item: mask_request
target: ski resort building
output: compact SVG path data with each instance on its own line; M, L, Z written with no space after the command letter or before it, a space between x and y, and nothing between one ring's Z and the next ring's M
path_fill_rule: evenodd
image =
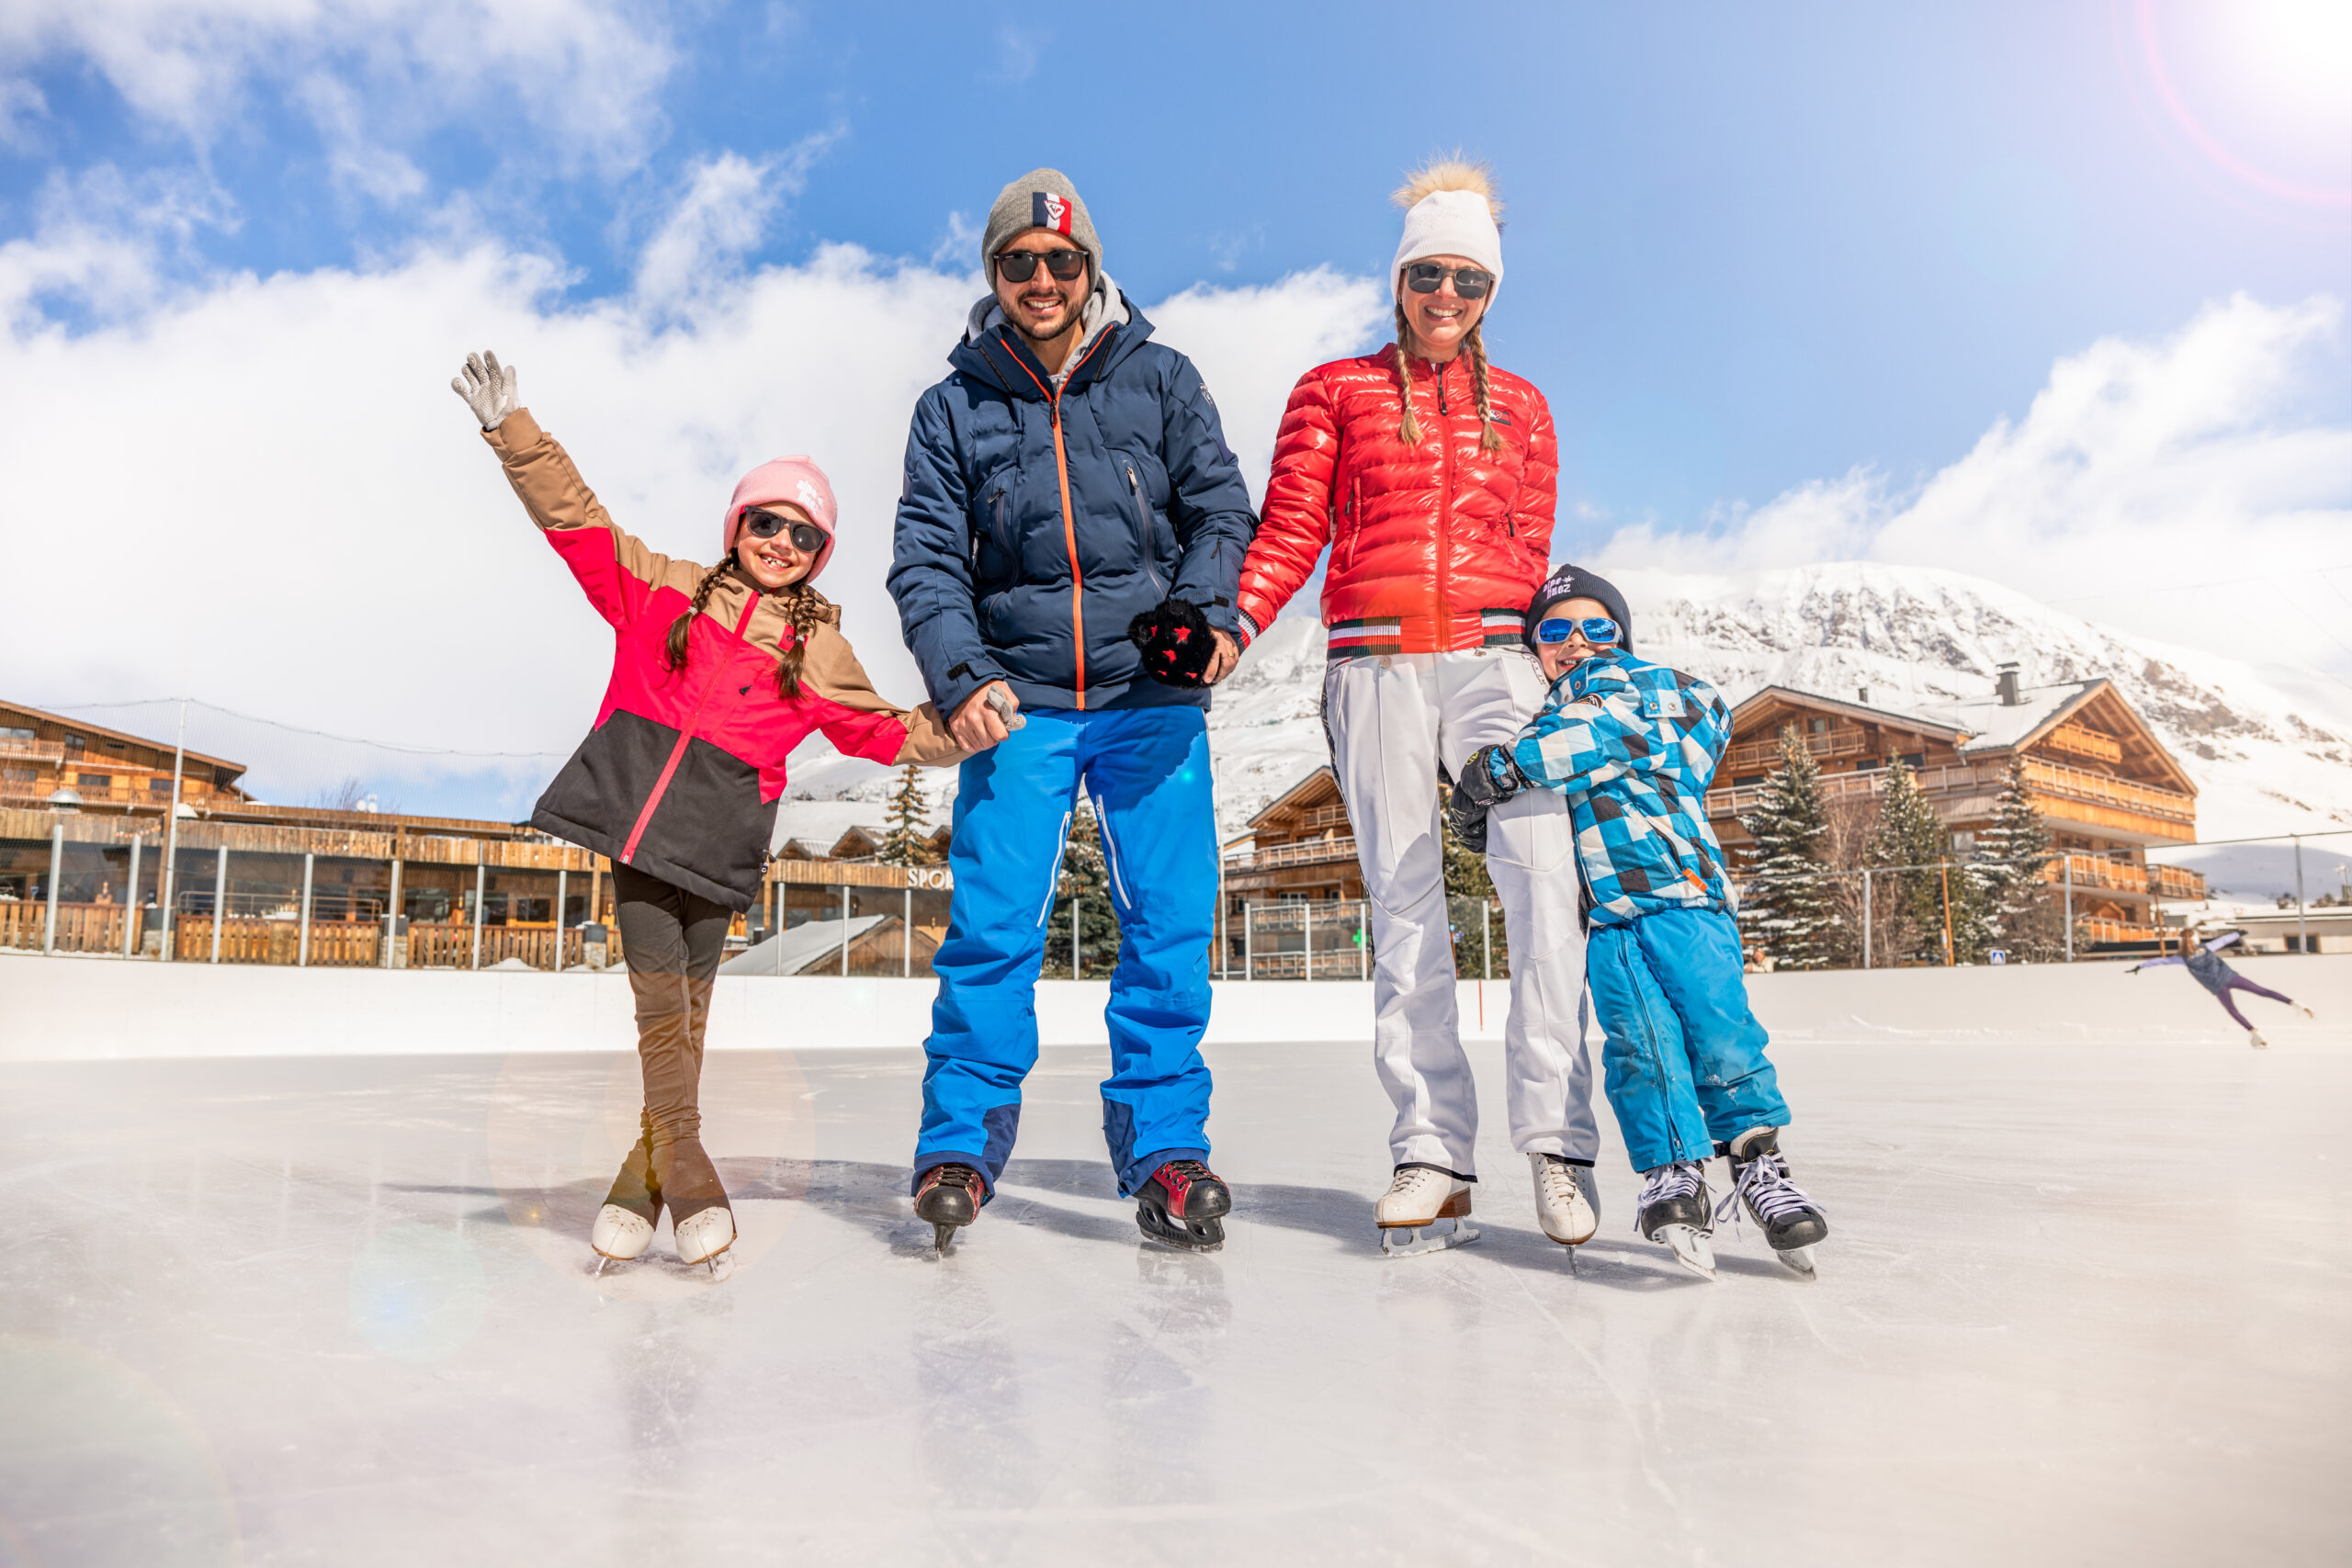
M2012 760L2021 762L2028 796L2047 823L2060 855L2048 874L2070 887L2077 942L2099 947L2162 940L2158 901L2203 898L2204 879L2193 871L2148 863L2147 850L2196 839L2196 784L2120 692L2106 679L2033 688L2020 686L2014 667L2003 667L1995 691L1981 701L1901 711L1872 705L1865 692L1849 700L1783 686L1768 686L1734 708L1734 734L1707 799L1709 820L1736 864L1752 843L1740 818L1761 804L1764 782L1779 762L1781 732L1793 725L1816 761L1829 802L1869 799L1883 788L1887 767L1898 760L1912 770L1962 854L1992 822Z

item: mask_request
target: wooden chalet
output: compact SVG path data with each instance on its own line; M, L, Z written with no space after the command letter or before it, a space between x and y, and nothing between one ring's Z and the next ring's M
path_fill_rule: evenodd
M1817 761L1829 799L1873 795L1883 787L1886 767L1897 759L1911 768L1962 852L1991 823L2012 761L2021 759L2029 797L2049 824L2054 846L2067 852L2050 871L2053 882L2071 874L2078 931L2094 943L2144 942L2161 937L2157 902L2204 897L2203 878L2191 871L2147 863L2148 847L2195 841L2196 784L2123 696L2105 679L2025 689L2007 668L1986 700L1903 712L1781 686L1767 687L1734 708L1734 736L1706 800L1711 824L1736 863L1753 844L1739 818L1760 804L1766 778L1777 765L1782 728L1794 725Z
M1320 902L1361 899L1364 894L1352 829L1331 767L1317 768L1250 819L1250 836L1227 846L1224 855L1224 886L1227 901L1236 911L1244 903L1291 901Z
M0 702L0 808L68 808L97 812L165 814L173 798L174 746L89 724L19 704ZM243 764L188 750L181 754L181 801L201 812L220 806L250 803L236 783L245 771Z

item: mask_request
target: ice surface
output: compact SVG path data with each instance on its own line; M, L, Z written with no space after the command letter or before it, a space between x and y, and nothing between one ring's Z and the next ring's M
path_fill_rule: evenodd
M1716 1236L1722 1278L1702 1282L1629 1234L1632 1179L1611 1129L1601 1167L1602 1235L1573 1255L1541 1237L1524 1166L1503 1140L1498 1051L1476 1049L1487 1107L1476 1246L1401 1261L1380 1257L1369 1208L1385 1183L1386 1106L1361 1046L1218 1049L1215 1162L1237 1190L1224 1252L1180 1255L1142 1243L1102 1165L1095 1050L1047 1052L1002 1194L944 1263L904 1197L921 1061L913 1050L713 1054L707 1070L707 1137L736 1199L742 1261L724 1283L670 1261L667 1224L648 1258L591 1280L584 1231L634 1121L634 1063L621 1056L72 1063L0 1067L0 1155L15 1244L0 1254L0 1562L321 1564L1532 1562L2312 1562L2352 1561L2345 1115L2352 1046L1861 1046L1802 1043L1779 1048L1795 1170L1833 1217L1815 1284L1782 1272L1753 1233Z

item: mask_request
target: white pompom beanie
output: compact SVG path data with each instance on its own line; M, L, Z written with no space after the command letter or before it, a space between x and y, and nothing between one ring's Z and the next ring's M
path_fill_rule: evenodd
M1403 235L1391 269L1392 291L1400 303L1404 290L1403 269L1412 262L1447 254L1465 257L1494 275L1497 281L1488 302L1498 294L1504 271L1498 228L1486 195L1471 190L1437 190L1419 199L1406 212Z

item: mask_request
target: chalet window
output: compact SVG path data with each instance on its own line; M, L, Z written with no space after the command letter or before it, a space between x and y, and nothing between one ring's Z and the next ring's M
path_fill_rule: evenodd
M125 743L109 741L105 743L107 751L116 753L124 753L128 750Z
M0 740L31 741L37 739L37 730L28 728L0 727Z
M1895 760L1915 770L1921 769L1925 765L1926 755L1924 751L1900 754Z
M1732 782L1735 787L1747 786L1763 783L1769 775L1764 773L1751 773L1736 776Z
M151 777L148 781L148 790L151 795L168 798L172 792L173 782L171 778L167 777Z
M78 773L76 776L76 784L81 787L106 789L111 786L111 775L100 773Z
M1874 771L1883 767L1883 760L1872 757L1863 757L1856 760L1853 765L1855 772Z
M38 779L40 770L32 767L20 765L8 765L0 770L0 776L11 782L30 782Z
M1830 728L1829 723L1826 718L1815 718L1810 721L1810 732L1816 735L1825 735L1828 733Z
M68 732L63 738L63 745L70 750L82 750L86 744L86 739L80 735Z

